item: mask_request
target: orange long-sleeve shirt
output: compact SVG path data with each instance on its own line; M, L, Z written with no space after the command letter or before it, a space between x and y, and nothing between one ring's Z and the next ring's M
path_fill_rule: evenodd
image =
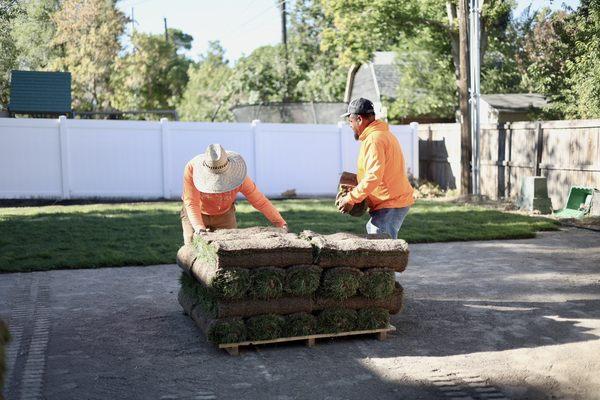
M190 222L195 230L206 227L202 218L202 214L211 215L220 215L224 214L230 210L234 203L237 195L240 191L244 195L252 206L263 214L274 226L281 227L287 223L273 205L256 186L254 182L247 176L239 187L227 192L215 194L205 193L198 191L193 182L193 166L190 161L186 166L184 170L182 199Z
M358 160L357 185L350 193L351 203L359 203L366 198L369 208L373 211L385 208L401 208L414 205L413 190L405 171L405 162L400 144L395 136L391 132L387 123L377 120L368 125L358 138L361 142Z

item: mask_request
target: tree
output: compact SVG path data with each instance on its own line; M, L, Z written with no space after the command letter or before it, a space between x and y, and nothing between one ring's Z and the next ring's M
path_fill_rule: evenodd
M57 57L57 48L52 46L52 42L56 31L56 26L51 16L60 8L60 0L28 0L21 2L24 12L16 18L13 24L13 35L17 51L17 63L19 69L28 70L40 70L47 69L51 64L53 59Z
M395 48L399 80L396 98L392 103L389 98L385 100L388 110L388 119L393 122L405 121L407 117L422 117L445 118L451 120L455 118L457 98L456 80L452 58L448 43L445 50L437 48L441 45L426 31L417 37L406 37L399 46Z
M576 43L576 56L574 60L566 63L569 74L567 81L570 86L566 96L565 111L567 117L588 119L595 118L600 118L600 1L583 1L574 22L581 33Z
M299 101L340 101L343 97L346 82L347 68L338 63L338 55L335 51L322 49L320 45L325 30L334 27L332 18L325 15L320 0L297 0L294 4L290 17L290 32L289 47L291 67L296 78L295 89L292 96Z
M576 56L575 52L576 48L577 33L570 20L571 18L568 12L563 10L556 12L552 12L548 9L543 9L534 18L531 25L524 34L522 41L523 52L520 57L527 84L530 90L546 95L551 102L553 108L547 116L559 117L564 116L569 86L568 79L572 72L568 68L569 62L573 62Z
M211 41L207 52L203 55L198 63L190 65L188 72L189 80L184 92L182 100L178 108L178 112L182 120L195 121L233 121L233 116L229 109L232 105L232 91L229 85L233 72L225 58L224 50L218 41Z
M248 56L240 58L234 69L233 79L231 89L232 93L239 94L240 96L239 100L248 104L254 104L272 102L279 102L283 101L283 95L285 91L285 79L284 81L285 67L280 46L263 46L256 49ZM288 76L289 82L294 82L295 78L290 73Z
M333 18L335 27L324 31L323 49L335 48L340 54L341 63L348 65L369 61L376 50L387 50L400 44L403 38L427 35L435 42L450 50L452 56L457 85L462 125L462 138L463 194L467 191L470 167L470 143L467 84L468 80L468 69L466 65L466 0L417 0L413 1L393 0L324 0L325 14ZM481 19L482 53L486 50L489 36L506 29L514 2L510 0L489 0L484 3ZM401 115L397 105L394 111Z
M161 34L134 33L131 39L133 51L119 58L116 63L116 70L111 80L111 84L114 91L113 102L114 107L121 110L138 110L175 109L181 99L188 81L188 71L191 61L178 51L190 50L193 37L176 29L168 29L169 41Z
M550 107L542 113L541 117L554 119L563 118L600 118L600 112L600 19L600 0L583 0L577 10L567 9L556 11L545 9L534 15L524 26L521 35L519 62L527 86L530 90L542 93L550 100Z
M234 105L241 102L251 104L271 102L281 102L285 100L293 102L304 101L340 101L343 96L347 69L338 62L338 55L334 49L324 50L320 45L325 29L333 27L333 20L324 14L320 0L297 0L290 14L290 27L288 36L287 67L282 45L260 47L247 56L240 59L236 65L233 72L231 90L235 98Z
M8 105L10 72L16 66L17 54L16 47L14 44L14 40L11 29L13 20L17 18L22 11L18 0L0 0L0 105Z
M53 16L53 20L56 25L56 31L52 45L59 47L60 56L53 61L51 67L72 73L72 86L73 108L81 110L111 109L112 89L110 83L111 76L114 72L116 59L121 48L119 38L124 31L124 27L127 20L123 13L117 9L115 0L63 0L60 8Z

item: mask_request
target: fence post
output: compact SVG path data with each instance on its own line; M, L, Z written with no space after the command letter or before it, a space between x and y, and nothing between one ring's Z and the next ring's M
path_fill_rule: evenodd
M535 130L536 134L535 157L535 176L541 176L541 166L543 147L543 133L541 123L541 121L536 121Z
M415 179L419 180L419 148L418 127L419 123L415 122L410 123L412 138L412 166L413 170L412 172Z
M70 199L71 195L70 185L69 166L69 141L68 135L67 120L66 116L61 115L58 119L60 149L61 178L62 188L62 199Z
M170 186L169 175L171 163L170 160L169 130L169 122L168 118L161 118L160 121L161 132L162 172L162 184L163 192L162 194L164 199L170 199Z
M505 166L506 164L505 173L506 186L505 188L506 194L506 198L509 199L511 198L512 186L511 172L512 150L512 128L510 122L506 122L504 126L506 132L505 155Z
M339 170L340 176L344 171L344 159L343 130L344 122L342 121L338 121L337 126L339 138Z
M257 158L258 152L258 144L257 146L258 137L257 130L260 123L260 119L256 119L251 122L251 126L253 141L252 139L253 147L253 157L254 161L253 168L254 182L260 187L258 183L258 156Z

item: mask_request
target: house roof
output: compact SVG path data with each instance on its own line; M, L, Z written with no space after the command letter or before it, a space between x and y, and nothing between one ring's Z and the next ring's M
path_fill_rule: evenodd
M532 109L541 109L548 105L548 102L542 94L534 93L517 93L515 94L487 94L481 95L481 99L486 102L492 107L503 112L521 112L528 111Z
M347 82L345 99L348 101L352 98L359 96L370 98L374 101L381 101L377 98L377 94L384 97L393 98L397 97L397 90L400 79L397 66L395 63L396 54L393 52L375 52L372 61L361 65L357 68L351 66L349 77Z
M400 75L399 77L398 69L395 63L396 54L393 52L375 52L372 63L375 76L379 89L380 94L389 98L395 98L397 94L397 90L399 83Z
M11 88L10 101L8 106L9 112L26 113L71 113L71 74L67 72L17 71L11 71Z
M393 64L389 65L385 65L377 64L373 63L373 68L381 96L385 96L389 98L395 98L397 95L397 91L400 79L397 66Z

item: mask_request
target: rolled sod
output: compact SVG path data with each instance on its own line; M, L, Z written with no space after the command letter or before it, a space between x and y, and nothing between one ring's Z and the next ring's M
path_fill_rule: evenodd
M192 245L184 245L178 250L176 258L176 262L180 268L184 270L189 271L197 257L197 253L196 248Z
M282 337L284 324L284 319L282 316L273 314L266 314L248 318L246 322L247 336L249 340L269 340Z
M311 298L303 297L283 297L278 299L262 300L253 299L217 301L217 313L218 317L228 317L232 316L249 317L264 314L274 314L283 315L301 312L311 312L313 309L313 302Z
M198 305L210 316L216 317L218 312L217 307L217 296L215 295L215 291L205 286L187 273L183 271L180 277L181 290L187 298L186 301L190 303L193 306Z
M177 263L183 271L191 276L200 283L213 291L215 296L222 299L240 299L246 297L251 284L250 271L244 268L220 268L210 264L200 257L196 257L192 254L194 251L190 250L192 246L187 245L180 248L177 255Z
M303 297L310 296L315 293L319 286L322 272L321 268L317 266L307 265L301 265L288 268L285 271L284 292L290 295Z
M386 309L380 308L365 308L357 311L357 318L356 329L361 330L382 329L388 327L390 319L390 314Z
M251 285L251 278L249 270L242 268L228 268L226 269L220 269L214 278L210 287L214 289L217 296L224 299L242 299L246 296Z
M383 299L369 299L363 296L355 296L342 300L331 299L333 298L317 297L313 299L313 311L318 310L323 310L331 308L344 308L358 310L358 309L374 307L383 308L389 311L390 314L396 314L401 311L403 299L403 290L400 284L396 282L394 292L389 298Z
M230 343L238 343L246 340L246 327L242 318L229 318L215 319L208 315L198 306L189 309L189 304L185 302L185 296L181 296L181 290L179 301L182 306L204 333L209 341L217 344Z
M327 309L320 312L317 317L317 331L320 333L337 333L355 330L357 318L357 312L354 310L338 308Z
M341 300L354 296L356 294L361 281L362 274L357 268L339 267L325 270L322 275L321 285L319 291L320 296Z
M328 235L323 235L310 231L302 231L300 237L310 242L315 250L315 264L325 268L328 267L343 266L359 268L389 268L397 272L405 271L408 261L409 251L407 243L401 239L375 239L363 237L349 233L339 233Z
M387 298L393 294L395 285L395 274L393 270L380 268L374 268L372 269L364 270L361 278L360 285L358 290L360 294L370 299L383 299Z
M244 317L249 317L264 314L277 314L282 315L303 312L311 312L313 309L313 302L311 298L305 297L284 297L276 299L262 300L253 299L225 300L220 299L215 296L214 291L208 288L185 272L180 276L181 288L178 297L180 302L185 309L190 309L196 306L200 306L205 314L213 318Z
M246 326L241 318L227 318L229 319L215 320L209 324L207 333L206 334L208 339L212 342L217 344L236 343L246 340L247 336Z
M284 337L290 337L303 336L310 335L316 333L316 329L317 325L316 318L314 315L307 313L296 313L285 316L284 333Z
M195 238L193 244L197 252L197 257L203 262L220 268L237 267L251 268L264 266L283 267L312 263L312 246L306 241L299 238L294 234L288 233L281 229L273 228L246 228L248 229L225 230L203 233Z
M252 298L262 300L275 299L281 297L283 290L283 283L285 274L283 269L271 267L261 267L251 271L251 284L249 292Z

